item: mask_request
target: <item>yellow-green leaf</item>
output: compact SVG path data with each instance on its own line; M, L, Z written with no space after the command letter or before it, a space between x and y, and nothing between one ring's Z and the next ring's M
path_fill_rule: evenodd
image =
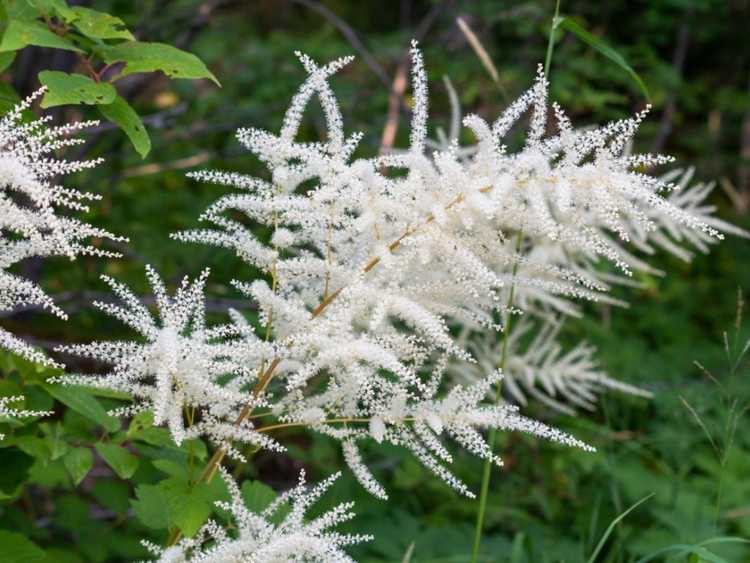
M132 41L110 46L99 47L98 51L103 60L109 64L120 62L127 63L120 75L121 77L136 73L144 73L161 71L171 78L198 79L207 78L220 85L217 79L197 56L169 45L158 43Z
M0 45L0 52L15 51L30 45L62 49L83 53L73 42L52 32L44 25L35 21L30 21L10 20L8 23Z
M105 118L119 126L126 134L129 138L135 149L143 159L148 154L151 148L151 143L150 138L139 116L127 102L121 96L116 96L115 100L111 103L106 105L102 104L98 105L99 110Z
M76 18L74 10L70 8L64 0L27 0L29 4L36 7L42 14L50 16L55 16L67 22L70 22Z
M133 36L121 19L106 13L80 6L75 6L72 10L76 17L73 20L73 25L83 34L92 39L123 39L134 40Z
M108 83L98 83L81 74L69 74L58 71L42 71L39 75L39 81L48 88L40 104L44 108L70 104L83 104L92 105L112 103L117 95L114 87Z

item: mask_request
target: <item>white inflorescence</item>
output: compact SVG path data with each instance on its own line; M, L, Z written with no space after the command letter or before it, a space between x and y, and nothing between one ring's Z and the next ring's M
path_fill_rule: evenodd
M344 547L372 540L372 536L341 534L330 529L353 518L353 502L343 503L312 519L305 519L305 513L325 492L340 474L335 474L312 488L305 487L304 471L301 475L298 486L280 496L268 507L260 513L252 512L245 506L240 489L227 472L222 469L222 475L228 487L231 498L230 502L217 502L218 507L230 513L234 522L234 531L230 533L214 521L208 521L194 537L182 540L174 546L164 549L147 542L143 542L158 558L159 563L324 563L349 563L354 561L344 551ZM278 524L278 516L286 505L290 508Z
M388 495L366 465L360 448L364 442L389 443L407 448L426 467L465 495L473 494L450 470L449 439L480 457L500 463L481 433L487 428L525 432L574 447L592 449L571 436L523 416L510 403L489 404L485 399L503 378L496 340L508 314L523 311L537 322L548 323L559 314L578 314L575 299L605 299L609 286L648 266L627 249L681 248L684 241L702 250L723 231L742 233L712 217L704 187L683 191L668 178L649 175L645 170L671 161L661 155L631 155L628 147L645 113L597 128L577 131L557 104L548 116L547 82L541 70L533 86L491 124L474 115L463 119L479 141L475 147L459 148L455 125L446 145L427 140L428 90L422 54L412 45L414 106L408 149L368 159L352 159L362 134L347 135L329 78L351 61L346 57L322 66L298 53L308 76L292 100L279 134L251 128L238 131L239 141L269 169L268 179L218 171L196 172L192 178L243 190L220 198L200 216L208 227L175 234L179 240L230 248L244 261L268 274L265 279L234 283L256 306L262 328L258 333L235 311L230 325L206 328L202 311L202 281L184 284L173 303L155 286L160 322L118 288L128 307L106 309L140 331L147 343L101 343L66 348L114 365L106 376L69 376L66 381L131 392L137 403L124 412L151 409L158 424L167 424L176 440L204 435L234 454L233 439L281 449L269 434L280 427L305 426L341 441L345 461L366 490L383 499ZM585 344L566 353L556 344L554 327L542 330L531 348L521 351L523 324L509 343L516 352L505 373L509 396L522 404L529 394L565 411L570 403L589 408L602 388L643 393L602 374ZM326 138L314 143L296 140L308 102L318 97L327 128ZM524 145L513 152L502 143L507 133L528 111L531 121ZM601 261L613 263L618 274L602 273ZM508 310L511 287L517 296Z
M0 120L0 313L31 305L41 307L65 319L64 314L37 284L9 271L15 264L31 257L67 256L72 259L78 255L85 254L113 257L117 255L86 244L86 240L93 237L125 241L104 230L59 213L60 208L82 212L89 211L86 203L100 197L55 184L55 178L96 166L102 160L70 161L55 158L54 153L66 147L81 144L83 140L67 137L72 133L96 124L96 122L85 122L53 127L46 127L49 117L26 123L21 122L22 115L45 90L41 89L16 106ZM36 362L54 365L46 356L9 332L0 328L0 346Z
M449 437L477 455L497 461L479 431L488 427L529 432L578 447L588 447L573 438L520 416L509 405L487 406L481 403L500 376L497 330L501 330L510 286L518 289L514 306L549 323L552 313L578 314L573 298L604 299L610 285L645 267L626 247L677 246L684 240L701 248L731 228L711 217L711 209L701 205L705 190L680 198L671 177L653 177L642 170L672 161L661 155L630 155L629 144L645 114L584 131L575 130L561 108L552 104L556 132L548 135L547 81L540 69L535 84L492 124L472 115L463 120L479 140L476 147L459 148L455 126L446 145L427 140L428 90L423 59L415 43L412 48L413 114L409 148L371 159L351 160L361 134L347 136L328 78L350 61L347 57L321 67L300 54L309 76L292 101L279 135L255 129L239 130L238 140L269 168L270 180L216 171L194 172L194 179L241 188L243 193L223 196L200 216L211 227L177 234L177 239L227 247L248 263L272 273L273 282L236 283L237 287L256 303L280 354L272 385L264 385L271 412L283 425L305 425L342 441L345 460L366 489L380 498L387 495L364 463L358 446L364 439L407 447L423 464L460 491L472 494L444 465L452 461L444 440ZM509 363L507 378L510 397L522 403L529 393L564 411L569 403L589 408L602 388L648 394L601 374L585 344L564 354L548 328L526 354ZM311 143L296 141L305 106L317 94L327 126L327 139ZM525 144L513 153L503 143L504 136L528 110L531 123ZM238 212L272 230L268 244L236 219ZM463 333L483 331L486 336L470 343L454 338L450 326L464 326ZM603 274L596 266L602 260L613 262L622 274ZM447 367L472 383L465 388L445 377Z
M20 418L52 415L53 411L38 411L22 409L18 409L10 406L12 404L24 401L24 396L7 396L5 397L0 397L0 418L8 418L15 419ZM0 434L0 441L6 436L4 434Z
M57 351L100 361L111 366L111 370L102 375L64 375L55 379L60 383L112 389L130 394L134 400L133 404L115 411L119 415L150 411L154 416L154 424L167 426L177 445L187 438L204 435L222 444L228 439L239 438L271 447L273 442L266 436L252 431L252 426L228 436L219 431L222 425L209 423L226 419L244 406L260 407L264 405L262 398L255 400L245 387L253 377L244 367L271 355L274 351L268 344L248 336L247 329L236 325L206 327L205 316L204 288L208 269L192 283L185 277L174 296L169 296L161 278L150 266L146 270L159 316L155 319L145 304L125 286L108 277L103 276L122 303L96 302L97 308L125 323L142 337L141 341L98 342L60 346ZM186 425L185 417L194 423Z

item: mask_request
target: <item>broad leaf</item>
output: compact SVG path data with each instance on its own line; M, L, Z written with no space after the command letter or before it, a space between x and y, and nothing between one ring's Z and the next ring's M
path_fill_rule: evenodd
M42 549L21 534L4 530L0 530L0 546L2 546L2 559L3 563L24 563L47 562L48 558Z
M169 525L169 514L167 510L167 499L161 486L159 485L145 485L139 485L136 489L136 500L131 500L131 504L136 515L141 522L146 526L153 529L166 529Z
M108 431L113 432L119 429L120 423L118 419L108 415L100 403L83 388L79 387L72 387L60 385L44 384L43 387L51 396L90 420L102 426Z
M134 147L141 157L145 157L149 152L151 148L151 143L150 138L139 116L126 101L126 100L117 95L115 99L112 103L106 105L102 104L98 106L100 111L105 118L116 124L126 133Z
M133 40L134 38L121 19L106 13L80 6L72 7L75 17L73 24L81 33L92 39L124 39Z
M39 75L39 80L48 89L43 98L41 104L43 108L72 104L74 105L81 104L93 105L100 104L109 104L113 102L117 94L115 89L110 83L98 83L81 74L69 74L58 71L41 71Z
M259 513L269 506L277 497L277 493L267 485L259 481L244 481L241 488L243 499L248 509L254 512Z
M95 446L97 452L104 460L115 472L121 479L129 479L135 472L138 468L139 462L138 458L123 447L109 443L97 443Z
M29 4L35 6L42 14L59 18L69 23L77 17L73 9L68 6L64 0L27 0Z
M32 21L40 16L40 11L36 5L36 1L22 0L3 0L1 4L2 7L9 20Z
M35 21L28 21L10 20L8 23L0 45L0 52L15 51L30 45L62 49L83 53L84 52L67 39L56 34L49 30L45 25Z
M93 464L93 455L90 449L83 447L78 447L70 450L63 459L64 464L70 475L75 485L78 485L89 472Z
M103 60L109 64L123 62L127 64L119 76L122 77L136 73L144 73L161 71L171 78L198 79L207 78L220 85L217 79L197 56L169 45L156 43L131 41L112 46L99 47L99 52Z

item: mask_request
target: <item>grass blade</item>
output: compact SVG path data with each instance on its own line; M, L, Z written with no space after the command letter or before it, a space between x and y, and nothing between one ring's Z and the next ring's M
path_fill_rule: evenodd
M595 563L596 559L606 543L607 540L618 523L622 520L631 512L640 505L655 495L655 493L651 493L638 501L623 512L612 521L604 533L591 556L588 560L588 563Z
M621 54L609 45L591 33L582 26L570 18L564 17L556 18L553 29L559 27L573 34L579 39L593 48L627 72L645 95L646 99L650 101L649 93L644 82Z

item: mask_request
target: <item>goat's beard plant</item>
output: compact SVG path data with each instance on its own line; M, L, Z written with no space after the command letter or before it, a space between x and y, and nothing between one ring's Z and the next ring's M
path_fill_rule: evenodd
M594 448L567 434L519 414L517 405L495 398L504 379L509 399L524 405L529 395L559 410L593 406L602 388L648 395L601 372L584 342L567 353L554 340L560 315L578 315L575 299L606 300L610 285L627 279L633 270L653 271L626 246L650 253L658 246L687 259L686 243L703 250L723 232L745 233L712 217L713 209L703 204L711 186L676 190L675 175L658 178L646 172L672 160L660 155L631 155L627 148L645 113L598 128L575 130L561 108L553 103L554 133L548 134L547 82L540 69L534 85L491 124L473 115L463 120L479 141L475 147L459 147L455 134L436 150L427 137L427 82L421 52L412 45L413 109L409 148L370 159L352 159L362 134L348 136L328 78L351 61L348 57L320 66L304 55L298 55L309 76L294 97L278 135L254 129L240 129L237 139L269 168L270 180L210 170L191 177L244 190L221 198L200 216L210 227L176 234L178 240L225 247L265 274L262 280L233 282L258 308L261 328L254 328L238 311L230 311L227 324L206 326L204 288L208 270L170 295L155 270L147 268L158 312L156 317L122 283L106 278L122 304L101 303L97 306L140 333L141 340L65 346L58 351L100 361L111 367L105 374L71 374L58 377L60 383L104 388L131 394L132 403L116 411L121 417L150 412L155 424L167 426L177 445L189 438L206 438L217 447L200 480L211 480L227 455L243 462L242 443L283 453L286 447L273 436L275 430L301 425L340 441L345 462L365 489L384 500L388 494L364 463L359 446L370 440L406 447L427 468L464 495L474 495L451 471L447 437L483 459L503 464L482 435L482 430L519 431L590 451ZM164 548L148 545L162 561L347 561L343 547L369 538L341 535L326 529L350 517L348 504L307 522L302 516L331 480L307 494L301 486L291 492L292 512L280 525L245 509L236 493L225 507L238 521L233 533L210 521L197 535ZM35 230L8 194L18 186L15 155L6 141L2 155L2 204L12 211L1 227L50 244L3 239L1 276L14 261L31 254L80 253L80 238L109 235L74 221L75 230L56 228L51 203L73 203L81 194L36 182L26 190L35 203L49 210L50 222ZM305 107L315 95L321 101L328 138L308 144L296 140ZM527 111L531 122L523 148L510 153L502 139ZM512 354L505 374L500 369L500 337L513 313L529 317L501 346ZM40 354L4 332L1 344L37 360ZM4 309L32 298L51 307L38 290L14 281L29 297L2 304ZM522 331L538 330L538 342L522 354L519 350ZM10 127L13 114L4 120L10 140L22 135ZM600 266L611 261L620 273L615 275ZM26 152L22 156L31 162L42 153ZM23 173L41 175L30 163ZM224 471L231 492L238 489Z

